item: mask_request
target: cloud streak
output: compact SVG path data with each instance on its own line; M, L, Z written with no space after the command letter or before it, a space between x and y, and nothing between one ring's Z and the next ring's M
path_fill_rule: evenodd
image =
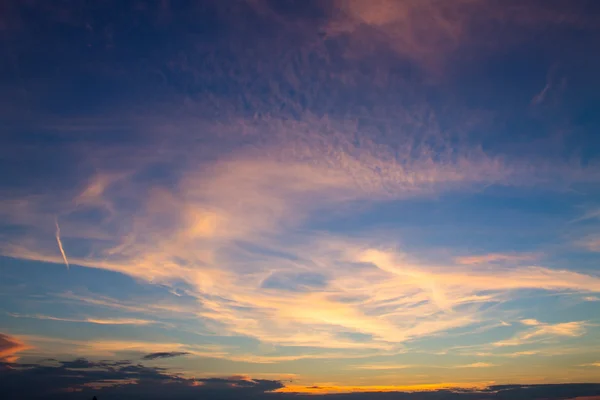
M71 318L57 317L45 315L25 315L13 313L9 313L8 315L18 318L30 318L35 319L57 321L81 323L89 323L101 325L147 325L157 323L156 321L142 319L130 318L98 318L94 317L80 318Z
M55 236L58 247L63 259L65 265L69 270L69 262L66 255L65 250L64 250L60 235L60 227L58 222L58 218L56 218L55 221L56 230L55 232Z

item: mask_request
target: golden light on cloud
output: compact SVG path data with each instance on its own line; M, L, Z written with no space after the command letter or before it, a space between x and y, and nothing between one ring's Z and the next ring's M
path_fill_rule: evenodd
M349 386L324 384L311 386L289 385L277 390L275 392L284 393L313 394L313 395L320 394L360 393L393 392L421 392L442 390L463 389L472 389L470 390L485 389L494 382L471 382L469 383L450 383L428 384L400 385L364 386Z
M19 357L18 353L31 349L32 347L18 337L8 335L0 333L0 362L13 363L18 361Z

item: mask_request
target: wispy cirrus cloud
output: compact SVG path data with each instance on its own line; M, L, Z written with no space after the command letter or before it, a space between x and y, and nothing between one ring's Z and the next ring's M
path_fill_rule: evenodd
M8 313L11 317L20 318L30 318L35 319L57 321L81 323L88 323L102 325L147 325L157 323L157 321L132 318L99 318L95 317L77 318L69 318L35 314L36 315L28 315L12 313Z
M275 121L246 128L271 130L281 137L279 144L231 155L211 164L201 164L184 172L175 191L151 188L138 210L132 214L111 204L112 213L133 227L112 246L106 246L107 241L91 243L105 248L88 258L71 256L71 263L120 272L147 281L169 285L178 282L184 282L194 288L193 293L203 305L195 314L226 328L228 332L255 337L263 341L285 345L343 348L364 347L394 351L396 344L409 338L459 326L473 320L466 316L453 320L449 317L417 327L408 336L389 319L367 314L359 305L334 301L335 295L309 290L304 293L265 287L264 280L294 272L298 266L256 251L246 253L236 242L245 241L259 248L272 249L288 245L273 239L281 232L297 229L307 222L316 211L363 200L378 201L416 197L492 181L503 181L512 169L503 167L503 162L476 151L459 154L449 147L445 156L438 151L435 161L430 150L419 144L396 148L379 145L365 137L359 147L340 127L330 136L318 132L335 126L335 121L322 119L309 122ZM336 243L313 243L327 259L317 260L300 253L302 249L289 248L301 261L304 272L323 277L324 289L339 285L337 296L355 295L350 287L344 288L349 277L333 266L332 262L355 262L344 256L341 248L349 244L342 239ZM110 181L101 177L93 180L73 200L77 206L72 215L82 210L106 209L110 194L105 193ZM4 255L54 262L53 254L33 250L24 242L6 246ZM339 334L345 331L357 331L374 338L368 343L340 339ZM110 237L110 220L97 226L106 228L105 236ZM139 201L138 194L125 192L120 195ZM331 265L330 270L316 268L317 263ZM335 253L336 261L326 254L328 246ZM245 260L243 274L239 264L242 254ZM316 306L310 310L305 307L306 301ZM414 305L422 300L421 294L416 295ZM299 243L307 241L305 237L296 237Z
M148 340L100 339L86 340L70 339L36 335L22 335L21 339L30 344L35 349L34 353L39 356L50 356L54 354L68 354L80 357L91 357L98 358L113 357L124 354L141 358L149 354L157 354L182 353L191 354L199 357L216 358L224 358L228 353L227 347L212 344L190 345L174 341L170 342L161 342L154 340Z
M203 306L193 314L224 328L229 333L247 336L282 346L310 346L330 348L357 348L396 352L400 343L480 322L487 317L478 311L477 303L495 301L495 297L517 289L570 290L590 293L600 289L598 278L569 271L560 271L539 267L513 267L490 270L470 269L475 261L516 261L513 257L493 255L482 260L464 258L462 269L428 265L409 260L402 254L369 249L368 244L342 238L330 238L306 243L312 254L309 258L302 245L291 245L272 239L276 233L299 226L309 218L314 209L378 194L383 199L423 195L457 185L504 178L505 172L498 162L476 157L472 160L458 158L454 172L447 164L439 168L424 154L423 162L408 157L405 166L396 162L387 164L369 156L369 151L361 153L360 159L342 152L331 160L319 156L325 149L298 147L293 154L299 159L306 157L315 161L311 164L278 161L278 155L289 154L285 148L274 151L274 157L257 160L253 154L223 160L208 167L211 174L192 171L185 175L178 192L152 191L143 208L135 215L133 229L124 236L122 242L105 249L103 258L71 258L78 265L114 270L144 280L168 285L184 281ZM301 291L264 286L265 279L292 273L297 274L298 268L322 279L323 287ZM294 262L234 245L240 239L264 249L276 249L288 246L286 252L301 261ZM51 256L13 247L13 256L58 262ZM350 274L334 265L341 263L369 263L377 268L360 268ZM347 331L368 335L368 341L341 339L340 334ZM336 300L345 297L358 299L349 303ZM306 242L304 237L294 236L296 243ZM452 311L471 304L471 310ZM471 162L484 164L471 169ZM310 202L302 196L311 196Z
M364 370L382 371L391 370L397 370L413 368L423 368L423 366L415 365L394 364L376 363L371 364L361 364L349 366L353 369ZM437 366L434 368L486 368L498 366L495 364L483 362L470 363L472 364L456 365L447 367L445 366Z
M441 308L453 307L453 301L461 298L460 296L472 295L480 291L496 291L525 289L565 290L569 288L586 292L596 292L600 287L600 279L566 270L553 270L541 267L509 268L495 268L487 271L482 269L468 270L454 269L446 274L443 266L424 268L417 265L413 266L403 254L398 254L372 249L358 254L358 260L372 263L382 270L391 274L407 278L427 291L432 300L438 303Z
M493 345L498 347L509 346L519 346L540 339L550 339L558 337L576 337L584 335L586 332L586 327L589 326L589 322L585 321L577 321L551 324L543 323L533 319L526 319L521 321L521 323L532 328L516 335L513 338L493 343Z
M600 219L600 208L591 207L593 208L588 208L582 215L570 221L571 223L575 223L588 221L598 219Z

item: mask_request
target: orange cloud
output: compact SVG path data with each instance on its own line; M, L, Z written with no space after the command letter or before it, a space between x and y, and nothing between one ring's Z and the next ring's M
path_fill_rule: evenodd
M478 382L474 383L447 383L427 384L405 385L391 385L369 386L352 386L328 384L319 384L311 386L289 385L275 391L281 393L316 394L356 393L381 392L415 392L434 391L446 389L483 389L489 386L491 382Z
M16 354L29 349L32 348L21 340L19 338L5 334L0 333L0 361L9 363L16 362L20 356Z
M498 366L495 364L482 362L478 362L476 363L468 364L464 365L460 365L453 368L486 368Z
M594 363L584 364L580 366L595 367L600 367L600 362L596 362Z
M121 353L137 353L141 356L150 353L173 353L178 352L191 354L199 357L226 358L228 351L227 346L221 346L208 344L204 345L190 345L174 342L158 342L127 340L110 339L82 340L74 340L34 335L24 335L23 337L27 342L35 345L36 353L41 355L72 354L83 357L100 357L115 356Z

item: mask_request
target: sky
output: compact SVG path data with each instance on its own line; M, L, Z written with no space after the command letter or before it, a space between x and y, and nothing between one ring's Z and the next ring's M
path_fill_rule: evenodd
M582 0L373 0L81 1L4 0L0 4L0 393L9 397L100 398L153 398L168 393L176 398L297 398L306 394L362 399L366 392L397 399L600 398L600 113L600 3Z

